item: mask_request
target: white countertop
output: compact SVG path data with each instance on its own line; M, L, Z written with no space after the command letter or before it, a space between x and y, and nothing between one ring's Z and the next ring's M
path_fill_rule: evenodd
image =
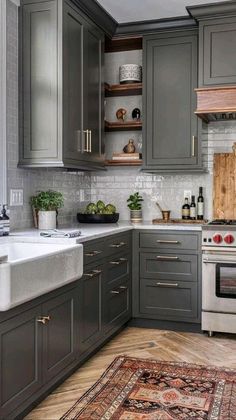
M184 231L202 231L202 225L196 224L168 224L166 223L153 225L151 221L144 221L141 223L133 224L128 221L122 221L115 224L79 224L69 227L60 227L59 231L65 232L69 232L77 230L81 231L81 236L77 238L45 238L40 235L40 231L36 229L20 230L11 232L9 237L0 238L0 243L6 241L15 241L19 240L22 242L39 242L43 243L54 242L63 244L74 243L82 243L86 241L105 237L113 234L120 233L135 229L142 230L148 229L153 230L161 230Z

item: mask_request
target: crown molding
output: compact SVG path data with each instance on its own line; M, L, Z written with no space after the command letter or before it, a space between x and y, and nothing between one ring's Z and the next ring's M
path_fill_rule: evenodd
M184 29L193 28L197 26L195 19L188 16L184 17L170 18L154 20L146 20L142 21L119 24L116 29L115 36L138 35L150 34L159 31L169 29Z
M203 5L193 6L186 7L186 8L188 12L191 17L198 21L209 19L212 19L224 17L232 17L236 15L236 1L223 1L225 2L216 3L212 3Z
M96 25L100 27L104 32L107 36L112 37L115 33L118 23L97 1L98 0L71 0L74 4L78 6L85 14L89 16L89 18L93 20Z

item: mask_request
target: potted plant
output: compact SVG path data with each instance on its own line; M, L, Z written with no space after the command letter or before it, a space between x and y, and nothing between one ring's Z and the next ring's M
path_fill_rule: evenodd
M127 199L128 206L130 210L130 221L134 223L141 222L142 222L142 203L143 199L139 192L136 192Z
M36 219L36 227L41 230L48 229L56 229L56 221L57 213L59 208L63 207L64 201L62 193L50 190L47 191L39 191L37 195L31 197L30 202L32 206L34 214L34 218Z

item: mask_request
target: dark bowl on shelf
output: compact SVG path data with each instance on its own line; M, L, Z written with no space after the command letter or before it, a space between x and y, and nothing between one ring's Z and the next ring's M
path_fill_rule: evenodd
M85 214L77 213L77 219L79 223L117 223L119 219L119 213L109 214Z

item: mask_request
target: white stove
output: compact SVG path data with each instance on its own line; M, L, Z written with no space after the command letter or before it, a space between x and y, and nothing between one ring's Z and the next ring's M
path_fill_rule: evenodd
M217 220L203 226L202 237L202 330L206 330L211 337L214 331L236 333L236 220Z

